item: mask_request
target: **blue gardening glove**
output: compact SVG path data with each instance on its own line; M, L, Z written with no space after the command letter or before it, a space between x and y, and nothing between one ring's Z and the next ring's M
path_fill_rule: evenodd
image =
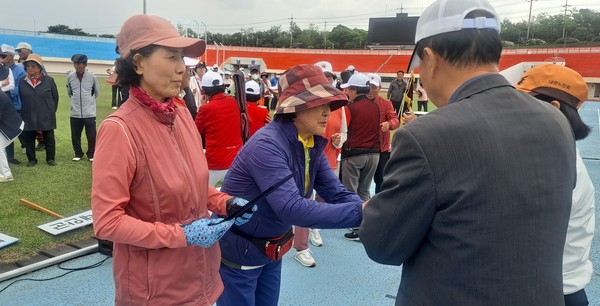
M237 197L233 197L226 201L227 206L226 211L227 209L227 215L231 215L232 214L239 209L244 206L248 203L248 201L242 198ZM252 213L258 210L256 205L252 208L252 212L246 213L245 213L240 217L235 218L235 224L236 226L240 226L244 224L249 221L253 214Z
M186 241L188 245L194 245L206 248L211 246L220 239L221 239L226 232L230 229L235 220L231 220L216 224L224 219L220 218L214 219L203 219L199 219L189 224L182 226L186 237Z

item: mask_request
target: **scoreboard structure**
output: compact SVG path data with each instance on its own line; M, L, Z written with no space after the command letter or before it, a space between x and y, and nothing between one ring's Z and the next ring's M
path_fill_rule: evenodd
M409 17L407 13L397 13L395 17L373 18L369 19L368 39L367 42L369 46L391 46L414 45L416 26L419 17Z

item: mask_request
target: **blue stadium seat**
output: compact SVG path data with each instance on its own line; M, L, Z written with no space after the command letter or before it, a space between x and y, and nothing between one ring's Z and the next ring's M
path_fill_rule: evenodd
M116 44L113 42L93 41L93 37L89 38L85 37L86 40L74 40L70 39L27 36L0 34L0 43L3 43L15 46L20 42L27 42L32 46L33 52L44 57L71 58L72 54L81 53L86 54L89 59L98 60L108 60L112 61L119 56L115 52L115 48Z

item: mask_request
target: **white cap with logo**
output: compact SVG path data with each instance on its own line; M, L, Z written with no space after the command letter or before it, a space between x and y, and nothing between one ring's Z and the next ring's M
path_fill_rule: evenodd
M377 74L373 73L369 73L368 75L367 73L367 77L370 83L371 84L376 86L380 86L381 82L381 77Z
M464 29L493 29L500 32L500 27L501 21L495 10L487 0L437 0L424 10L417 23L415 37L415 51L419 47L419 43L422 39L445 33L460 31ZM408 69L409 72L413 70L419 66L420 62L418 55L413 51ZM491 17L485 17L465 18L468 14L475 11L481 11L486 13Z

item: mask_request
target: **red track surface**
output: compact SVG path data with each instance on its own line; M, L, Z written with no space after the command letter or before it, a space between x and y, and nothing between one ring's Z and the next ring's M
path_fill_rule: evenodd
M375 72L393 74L398 70L405 70L410 59L411 51L406 50L396 51L339 50L286 49L233 47L219 47L219 63L223 58L223 51L225 60L231 57L262 58L265 62L269 70L285 70L290 67L299 64L311 64L320 61L329 61L333 66L334 71L343 71L349 65L354 65L359 72ZM522 62L532 62L547 61L554 57L565 58L567 66L577 71L584 77L600 77L600 47L587 47L581 48L531 49L506 49L503 53L500 63L500 71ZM217 55L217 49L213 46L208 46L206 53L202 58L207 60L207 64L211 65L215 62Z

